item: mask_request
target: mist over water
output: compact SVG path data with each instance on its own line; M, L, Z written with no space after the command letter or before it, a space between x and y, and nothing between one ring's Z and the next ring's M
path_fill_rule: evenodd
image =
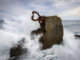
M59 45L55 45L51 48L46 50L40 50L41 46L42 46L40 42L39 44L39 37L42 35L34 36L36 37L35 39L31 39L30 32L35 29L39 27L39 24L37 22L35 23L30 20L24 21L16 21L16 19L13 23L13 21L7 21L7 19L3 25L4 29L1 29L0 32L0 60L6 60L10 58L9 56L10 48L14 46L15 46L15 43L16 45L18 41L25 37L26 41L23 47L24 49L25 47L28 51L27 53L21 56L19 60L80 60L80 50L79 52L80 48L80 39L76 39L73 32L69 31L66 29L64 29L64 31L63 44Z

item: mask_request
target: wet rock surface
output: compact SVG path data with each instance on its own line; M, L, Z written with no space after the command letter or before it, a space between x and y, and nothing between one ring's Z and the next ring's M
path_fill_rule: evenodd
M23 38L22 40L18 41L18 44L14 47L10 48L10 60L15 60L19 58L17 57L19 57L25 53L27 53L27 49L25 48L23 48L23 44L25 43L25 39Z
M80 35L75 35L75 39L76 38L80 39Z

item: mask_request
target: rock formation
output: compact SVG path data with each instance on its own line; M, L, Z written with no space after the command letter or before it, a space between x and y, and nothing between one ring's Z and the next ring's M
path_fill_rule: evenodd
M63 27L62 22L60 17L54 16L50 16L46 18L45 21L45 27L46 33L44 34L43 35L40 39L40 43L41 42L43 46L42 49L46 49L52 47L52 45L57 44L58 44L62 43L63 37Z
M34 21L38 21L40 25L40 26L41 27L36 30L32 31L31 35L32 34L36 34L40 33L38 34L42 33L43 33L43 34L40 39L40 41L39 39L40 43L42 43L43 47L42 45L42 49L46 49L51 47L55 44L59 44L62 43L63 37L63 27L61 18L57 16L40 16L40 14L38 12L34 11L33 10L31 19ZM37 14L39 16L38 19L34 19L34 14Z
M80 40L80 35L75 35L74 34L75 38L79 38Z
M10 51L10 55L11 59L13 57L15 58L11 60L16 60L18 57L27 52L27 49L23 48L23 44L25 43L25 39L23 38L24 39L20 40L16 46L11 48Z

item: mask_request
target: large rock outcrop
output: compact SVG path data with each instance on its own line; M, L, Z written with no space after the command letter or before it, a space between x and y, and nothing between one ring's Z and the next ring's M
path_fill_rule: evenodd
M40 39L40 43L41 42L43 46L42 49L46 49L51 47L55 44L59 44L62 43L63 37L63 27L61 18L56 16L50 16L46 18L45 21L45 27L46 33L44 34L43 35Z

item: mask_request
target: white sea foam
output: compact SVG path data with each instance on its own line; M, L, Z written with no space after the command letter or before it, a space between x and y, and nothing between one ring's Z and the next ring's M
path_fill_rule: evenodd
M7 20L7 25L4 25L4 28L6 29L0 30L0 60L7 60L9 57L9 51L12 46L16 44L18 44L16 43L24 37L25 37L26 41L24 45L25 49L26 47L28 51L25 55L21 56L21 58L19 59L24 60L79 60L80 58L80 50L79 52L80 48L80 43L79 39L76 39L73 33L69 31L66 29L64 29L64 31L63 44L59 45L55 45L51 48L46 50L40 50L41 46L42 46L40 42L39 44L39 39L40 35L36 36L36 37L35 39L31 39L30 35L28 33L32 32L30 31L36 29L36 28L32 26L36 26L35 25L33 22L32 25L30 23L29 25L24 23L14 22L10 22L12 21L8 22ZM34 28L29 29L31 26ZM36 27L38 27L37 25ZM20 30L21 29L23 30Z

